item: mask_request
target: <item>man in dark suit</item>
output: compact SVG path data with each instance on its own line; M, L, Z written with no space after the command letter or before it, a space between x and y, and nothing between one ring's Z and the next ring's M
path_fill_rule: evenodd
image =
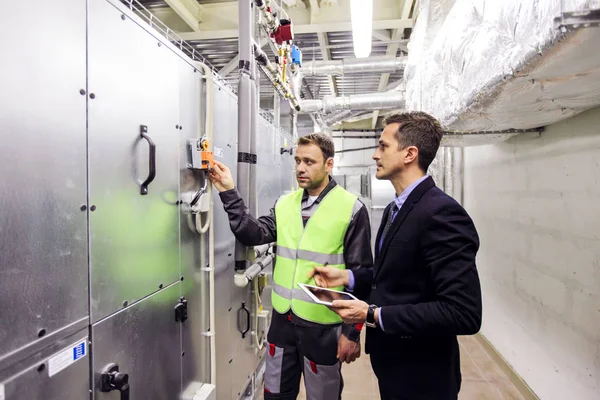
M457 399L461 383L459 351L457 335L470 335L479 332L482 315L481 292L475 259L479 246L479 239L473 223L466 211L452 198L439 189L426 173L437 152L443 133L438 121L422 111L392 115L386 119L386 126L380 138L378 148L373 157L377 164L377 178L390 180L396 191L396 197L385 210L375 243L376 256L374 269L343 271L329 267L315 267L313 273L317 284L324 287L345 286L360 298L369 298L369 304L362 301L335 301L332 308L348 323L367 322L366 352L370 354L372 366L378 378L381 397L385 400L443 400Z

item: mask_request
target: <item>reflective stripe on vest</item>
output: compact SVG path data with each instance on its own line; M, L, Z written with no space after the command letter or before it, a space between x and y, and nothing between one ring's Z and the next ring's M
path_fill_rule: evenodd
M331 265L344 264L344 259L343 254L328 254L315 252L307 250L298 250L289 248L282 246L278 246L277 256L288 258L294 260L296 259L296 256L301 259L314 262L314 263L323 265L327 263Z
M328 265L335 268L345 269L343 254L345 233L351 220L357 197L348 192L340 186L336 186L316 205L316 209L304 228L301 212L303 189L281 197L275 207L277 227L277 257L273 277L272 305L280 313L285 313L291 309L299 317L309 321L324 324L335 324L341 322L341 318L325 306L314 303L296 283L315 284L313 279L309 279L308 275L315 265Z

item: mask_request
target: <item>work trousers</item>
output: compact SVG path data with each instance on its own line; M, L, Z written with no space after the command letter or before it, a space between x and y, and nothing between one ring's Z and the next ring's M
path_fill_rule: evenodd
M337 357L338 340L341 333L341 326L330 327L321 325L303 326L292 323L289 315L285 315L274 312L267 338L265 382L264 396L265 400L293 400L297 398L299 391L301 377L304 373L306 400L330 400L341 399L341 393L343 389L343 382L341 374L341 364Z

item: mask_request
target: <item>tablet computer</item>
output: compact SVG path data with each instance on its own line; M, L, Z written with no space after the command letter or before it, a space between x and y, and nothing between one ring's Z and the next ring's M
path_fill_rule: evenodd
M332 306L332 302L335 300L358 300L356 297L349 293L321 287L299 283L298 282L298 286L307 293L310 298L316 303L328 306Z

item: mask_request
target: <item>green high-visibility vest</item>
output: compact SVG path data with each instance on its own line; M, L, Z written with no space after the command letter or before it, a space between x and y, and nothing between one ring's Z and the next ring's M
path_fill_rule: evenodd
M326 261L330 267L345 269L344 253L344 237L352 217L354 207L357 197L339 186L335 186L322 200L304 227L301 213L302 189L281 197L275 207L277 230L277 248L276 265L273 275L272 305L278 313L286 313L291 309L297 316L308 321L323 324L336 324L342 322L341 318L325 306L313 303L308 296L297 284L301 283L315 285L314 278L309 279L308 275L315 265L324 265Z

